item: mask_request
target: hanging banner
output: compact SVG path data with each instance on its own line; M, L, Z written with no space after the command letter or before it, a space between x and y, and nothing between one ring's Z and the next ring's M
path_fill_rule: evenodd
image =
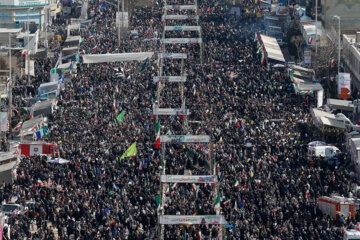
M176 183L216 183L217 181L217 177L213 175L161 175L161 182Z
M207 143L210 141L210 137L207 135L163 135L161 136L160 137L160 143Z
M4 132L8 131L8 113L6 112L0 112L0 131Z
M195 5L166 5L165 8L166 10L173 9L189 10L196 10L197 8L197 6Z
M35 62L35 60L30 60L30 64L28 69L28 61L25 61L25 75L28 75L28 71L30 72L30 76L35 76L34 68Z
M338 80L338 98L350 98L351 90L351 80L350 73L339 73Z
M153 115L177 115L175 116L184 115L189 115L189 110L187 109L179 109L163 108L154 108L153 111Z
M202 43L202 38L169 38L165 39L162 39L162 41L166 44L181 44L198 43Z
M199 15L168 15L163 15L163 19L164 17L165 16L166 21L167 20L199 20Z
M199 26L165 26L165 31L172 31L176 30L189 31L200 31L201 29L201 27Z
M160 53L159 56L159 58L172 59L187 59L187 54L183 53Z
M164 216L160 216L160 224L175 225L193 225L198 224L196 225L203 224L221 224L221 225L225 224L225 219L223 216L219 215L182 215L184 216L178 215L162 215Z
M183 76L156 76L158 77L154 77L153 82L154 80L154 84L155 83L159 81L164 82L186 82L187 77Z

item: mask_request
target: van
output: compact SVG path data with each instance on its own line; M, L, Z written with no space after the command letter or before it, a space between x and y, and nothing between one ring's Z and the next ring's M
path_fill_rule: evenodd
M323 157L328 158L333 157L337 155L341 152L337 147L333 146L309 146L308 149L308 158L317 157Z

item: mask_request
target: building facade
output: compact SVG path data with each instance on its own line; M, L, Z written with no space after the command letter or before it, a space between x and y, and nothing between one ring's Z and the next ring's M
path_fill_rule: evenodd
M345 63L347 67L350 71L352 79L352 83L354 83L356 87L360 90L360 32L356 33L358 34L344 34L343 37L343 49L342 56L344 59Z

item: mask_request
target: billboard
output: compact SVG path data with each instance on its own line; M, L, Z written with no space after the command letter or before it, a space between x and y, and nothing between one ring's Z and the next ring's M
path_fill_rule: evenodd
M179 215L162 215L164 216L160 216L160 224L177 225L184 225L205 224L217 224L215 225L221 224L225 224L225 219L223 216L217 215L187 215L183 216Z
M350 98L351 90L351 82L350 73L339 73L338 80L338 97L341 98Z
M161 182L180 183L216 183L217 181L217 177L213 175L161 175Z

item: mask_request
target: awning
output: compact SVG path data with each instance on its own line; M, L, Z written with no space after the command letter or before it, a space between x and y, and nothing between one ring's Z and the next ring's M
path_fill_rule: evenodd
M129 53L109 54L88 54L81 56L83 57L83 61L85 64L94 63L112 62L127 61L138 61L138 60L142 61L146 59L147 58L151 58L154 53L152 52L142 52L140 53Z
M278 61L285 62L285 60L282 51L279 46L277 41L276 38L271 37L264 35L260 35L262 43L263 43L268 58L271 59Z
M327 99L327 105L332 109L338 109L348 111L353 111L354 107L354 103L353 105L352 101L336 99L329 99L331 98Z

